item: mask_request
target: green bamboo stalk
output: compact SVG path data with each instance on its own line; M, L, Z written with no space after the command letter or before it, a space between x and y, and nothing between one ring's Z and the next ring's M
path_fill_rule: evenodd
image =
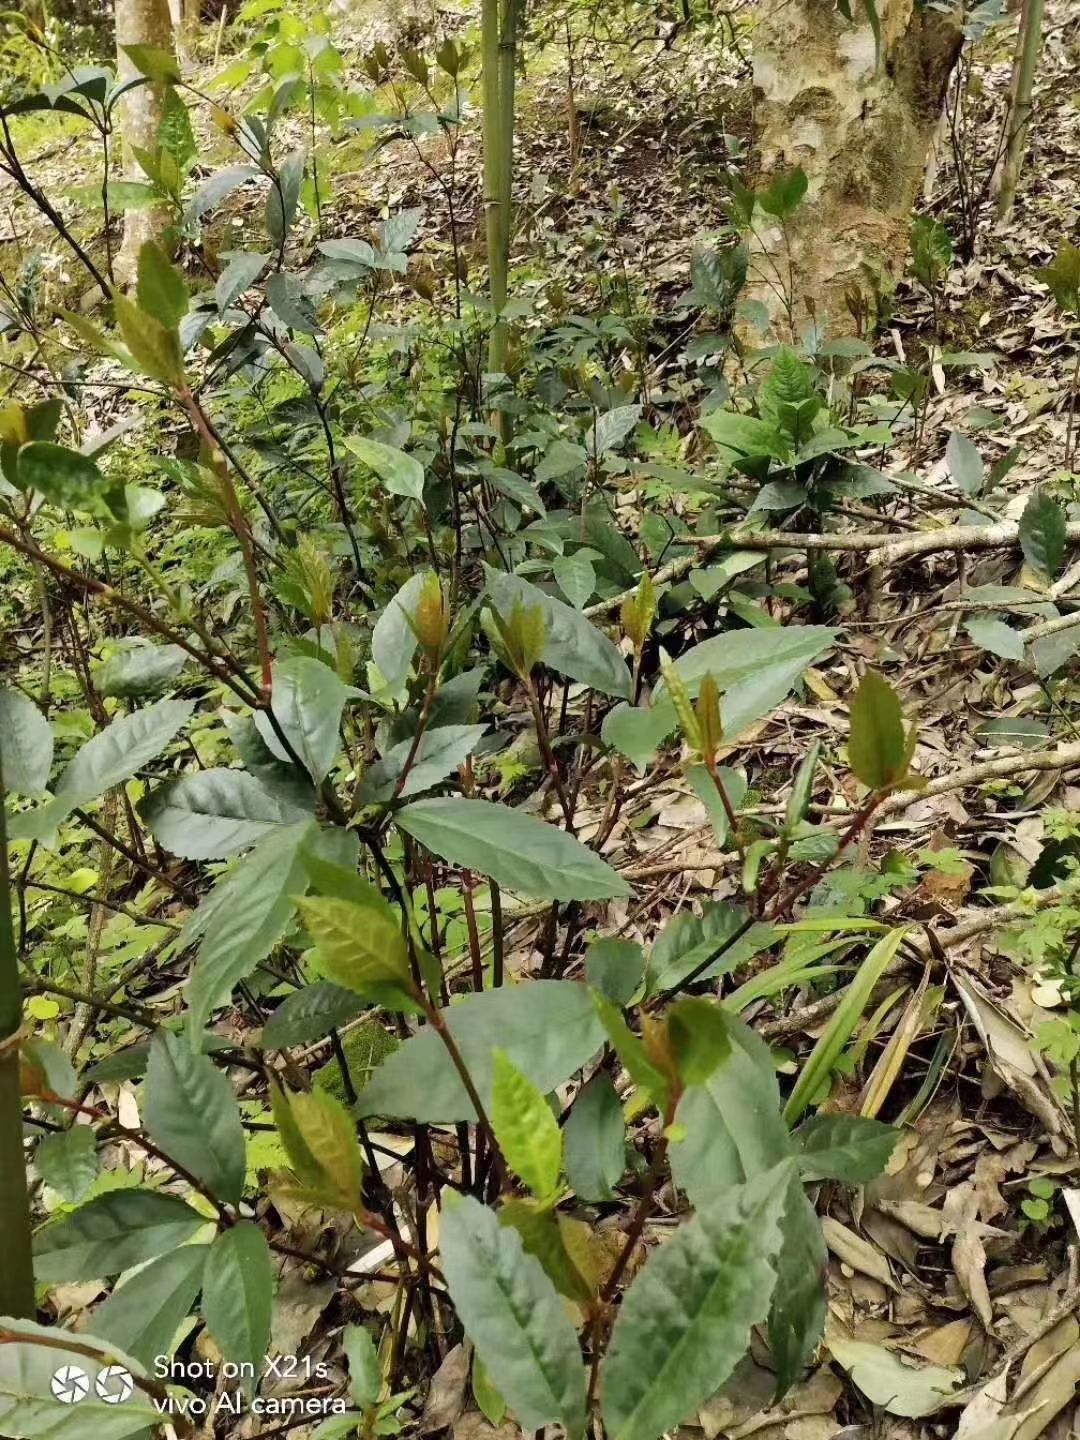
M998 194L998 214L1003 217L1009 214L1014 203L1020 173L1026 150L1032 112L1032 96L1034 80L1042 44L1044 0L1026 0L1023 10L1018 45L1014 90L1010 107L1008 144Z
M31 1224L26 1180L18 1045L10 1040L18 1033L22 1020L21 995L12 921L3 784L0 777L0 1232L3 1236L4 1259L0 1267L0 1315L33 1319L36 1312L31 1241Z
M506 167L504 156L503 110L500 101L500 0L482 0L481 17L482 32L481 39L483 94L483 153L485 224L489 279L489 296L495 321L492 332L489 351L489 368L496 371L502 368L497 359L505 359L505 331L499 316L506 303L507 285L506 259L502 243L503 230L501 183Z

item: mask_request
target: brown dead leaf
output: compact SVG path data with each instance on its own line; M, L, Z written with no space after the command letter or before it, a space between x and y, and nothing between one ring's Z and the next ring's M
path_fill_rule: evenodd
M419 1427L419 1434L424 1435L452 1426L463 1411L470 1368L471 1346L459 1342L448 1352L432 1378Z

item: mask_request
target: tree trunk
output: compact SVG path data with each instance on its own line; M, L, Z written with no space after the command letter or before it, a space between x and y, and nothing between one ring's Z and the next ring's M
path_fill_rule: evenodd
M873 313L875 296L891 288L907 264L910 215L919 193L950 74L962 44L962 33L952 18L915 0L876 0L881 29L880 49L858 0L850 22L835 7L834 0L765 0L754 38L754 72L761 179L801 165L810 183L801 207L781 225L771 221L755 235L749 295L763 302L778 333L798 331L813 317L833 335L856 331L861 311Z
M173 29L168 0L115 0L115 14L118 76L122 82L138 73L122 49L126 45L146 45L173 52ZM145 182L148 178L133 154L133 147L153 152L158 148L160 128L164 113L164 90L161 85L145 83L130 90L121 103L121 131L124 155L124 173L128 180ZM122 248L114 267L115 279L122 285L129 284L134 276L139 249L149 240L163 238L169 222L169 212L166 206L153 206L125 212Z
M1008 142L998 190L998 214L1003 217L1009 214L1013 205L1026 148L1031 117L1034 80L1042 44L1044 0L1025 0L1017 41L1012 80L1008 121Z

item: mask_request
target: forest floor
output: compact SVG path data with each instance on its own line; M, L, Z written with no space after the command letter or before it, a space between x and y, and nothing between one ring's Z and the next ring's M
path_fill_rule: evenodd
M918 884L886 901L891 912L933 930L943 948L896 972L861 1041L890 1106L913 1117L886 1176L861 1191L819 1195L828 1230L830 1341L809 1377L771 1409L772 1374L752 1356L698 1419L705 1440L852 1440L856 1437L1063 1440L1076 1432L1080 1353L1080 1202L1070 1117L1045 1061L1028 1039L1061 1003L987 893L1041 853L1048 805L1080 814L1080 757L1074 690L1060 674L1052 683L1052 735L1072 746L1072 762L1025 773L1022 749L1002 750L1002 721L1014 721L1008 740L1045 745L1047 680L1034 666L997 657L970 639L957 596L970 586L1010 586L1014 614L1023 563L1015 550L946 550L893 564L871 594L860 555L839 559L845 637L831 663L808 672L806 689L739 742L753 800L764 814L814 737L841 734L858 660L882 666L920 727L916 768L941 783L889 805L872 838L876 860L891 854L920 865ZM512 293L544 300L561 290L567 311L588 316L617 309L651 336L645 392L671 400L688 368L684 295L692 250L724 226L723 170L744 151L753 130L748 70L730 48L673 35L669 47L599 33L574 56L575 109L567 105L568 66L556 24L547 50L523 82ZM1065 470L1079 341L1038 276L1062 242L1080 233L1080 22L1067 1L1051 5L1031 143L1014 212L1002 223L983 205L973 258L953 261L936 318L919 286L902 286L877 353L902 362L932 336L940 351L976 353L971 364L934 363L928 409L881 465L889 476L916 476L922 492L900 491L883 514L852 505L850 530L905 536L963 508L949 482L946 446L954 431L973 439L988 465L1021 446L993 507L999 519L1017 519L1036 484L1050 484L1080 518L1080 475ZM648 942L672 913L733 892L733 855L717 850L706 809L680 774L674 754L665 772L632 784L603 854L639 886L632 905L611 907L604 930ZM398 143L358 160L355 187L337 180L332 233L360 234L383 213L418 204L426 211L414 266L445 270L452 246L436 142ZM311 1281L297 1264L276 1297L275 1339L333 1357L341 1316L332 1281ZM992 162L1009 77L1011 29L991 48L977 51L964 142L977 185ZM786 1008L761 1007L760 1030L795 1053L819 1033L830 1008L794 991ZM429 1408L427 1431L451 1424L455 1440L494 1436L467 1396L464 1376L448 1369ZM90 164L82 138L49 136L34 170L45 186ZM961 179L944 140L928 209L958 235ZM341 15L339 43L356 67L374 39L396 42L397 23L359 21L351 8ZM479 181L465 182L457 200L457 249L481 265ZM33 245L33 220L24 207L7 208L0 188L2 260ZM507 967L533 966L539 921L523 913L508 930ZM942 1369L964 1372L951 1408L913 1419ZM1074 566L1039 601L1066 613L1080 600L1080 571ZM479 133L470 119L453 160L462 176L479 176ZM242 239L251 217L238 200L217 223L221 248ZM585 795L577 830L585 841L601 825L602 797ZM108 391L94 419L102 430L125 417L127 401ZM676 1194L666 1192L651 1231L659 1237L681 1208ZM83 1285L59 1294L70 1315L94 1298ZM867 1093L854 1081L832 1104L858 1108ZM1009 1377L1014 1417L1005 1429L997 1416ZM356 1298L375 1307L386 1301L375 1281ZM401 318L419 302L400 287ZM68 263L55 255L58 290Z

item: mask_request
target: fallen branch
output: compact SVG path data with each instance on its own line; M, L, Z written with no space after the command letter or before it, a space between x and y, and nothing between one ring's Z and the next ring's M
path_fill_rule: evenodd
M968 766L930 780L921 790L910 790L897 792L883 803L879 812L879 818L906 810L921 800L979 784L986 780L1013 777L1026 771L1042 771L1080 767L1080 742L1071 742L1051 750L1014 753L992 760Z

